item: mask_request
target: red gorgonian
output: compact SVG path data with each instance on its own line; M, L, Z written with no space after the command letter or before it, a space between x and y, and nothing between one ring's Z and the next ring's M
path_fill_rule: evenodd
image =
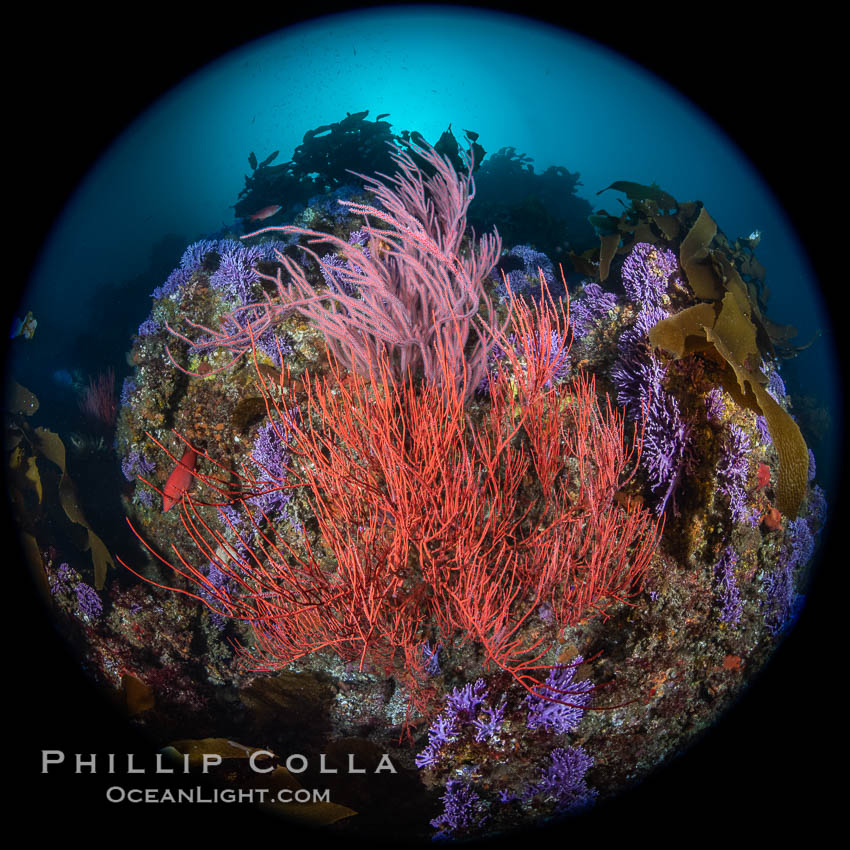
M437 347L436 363L445 380L428 383L409 374L399 380L385 351L367 375L346 371L332 355L329 373L317 378L306 373L299 390L303 401L297 414L279 400L294 397L284 374L274 386L259 367L256 378L276 433L293 458L286 479L273 486L304 488L316 529L296 540L240 498L230 500L250 518L246 530L224 516L213 517L208 502L230 497L217 468L196 474L203 486L182 495L181 519L203 562L211 562L227 583L211 583L195 557L175 550L175 559L159 558L196 587L173 589L198 597L216 613L250 623L254 644L238 648L243 663L255 670L276 670L318 652L331 652L348 662L380 668L404 683L417 702L424 690L424 645L437 639L446 649L471 642L479 648L480 663L503 669L528 691L545 696L546 653L555 646L557 630L629 599L637 590L660 535L659 522L636 500L621 496L632 476L640 448L640 434L627 438L624 414L599 397L592 376L552 381L557 364L540 340L566 336L566 318L545 299L535 307L516 301L503 347L504 365L489 379L486 403L471 409L464 380L458 381L453 347ZM547 631L533 615L544 606L557 628Z

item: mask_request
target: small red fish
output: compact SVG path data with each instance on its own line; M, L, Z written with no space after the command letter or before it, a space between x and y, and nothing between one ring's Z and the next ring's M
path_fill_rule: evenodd
M191 486L197 454L192 448L187 447L183 456L170 475L163 489L163 511L167 512L182 496Z
M274 215L282 209L282 205L269 205L252 214L247 217L249 221L262 221Z

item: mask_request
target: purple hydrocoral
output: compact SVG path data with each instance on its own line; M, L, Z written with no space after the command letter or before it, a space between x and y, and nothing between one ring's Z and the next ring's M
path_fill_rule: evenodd
M646 416L647 409L650 399L657 399L664 393L663 382L666 376L666 369L659 359L652 354L647 338L635 327L623 331L618 344L619 359L610 373L617 391L617 402L624 407L630 420L639 421Z
M490 275L497 284L495 290L499 300L504 301L510 298L510 293L517 294L540 287L540 273L550 288L555 281L553 264L546 255L533 249L527 245L520 245L514 247L505 253L502 259L511 258L516 262L522 262L522 268L516 268L506 273L503 281L501 270L497 266Z
M140 450L136 449L132 449L124 459L121 464L122 472L125 478L129 482L133 482L137 477L146 476L155 470L156 466L154 462L148 460Z
M646 470L651 489L660 497L656 510L662 514L671 498L674 512L678 513L675 497L676 491L683 477L691 472L695 464L693 449L693 424L682 417L677 399L664 388L667 369L650 350L647 337L648 329L665 315L659 308L650 308L641 312L635 326L624 331L619 342L619 360L610 374L617 389L617 401L626 407L627 416L633 421L642 423L643 437L640 465Z
M810 530L814 532L820 530L823 526L826 520L827 512L827 502L824 490L818 485L814 485L809 496L808 507L808 519Z
M646 422L644 427L641 462L647 472L649 483L655 493L661 496L656 508L660 515L666 508L668 501L672 500L673 512L678 515L676 492L684 477L692 472L696 462L693 446L693 424L682 417L677 399L659 387L657 395L650 397L646 409Z
M678 271L678 262L675 254L671 251L649 243L638 243L632 249L623 263L621 271L621 278L625 291L632 301L638 302L647 307L661 307L663 296L667 294L671 279Z
M353 285L349 284L345 277L344 271L348 268L348 261L340 255L328 252L322 258L320 271L328 288L337 293L341 293L348 296L353 296L357 293Z
M480 741L489 740L495 737L501 729L504 712L504 699L494 708L488 704L488 692L484 680L480 678L474 683L468 683L462 687L457 687L446 697L446 707L435 719L429 728L428 743L423 751L416 756L415 762L418 768L430 767L437 763L444 745L457 739L466 728L476 728L475 740Z
M268 356L277 368L281 369L283 366L282 358L293 354L294 350L292 343L286 336L276 333L274 328L270 328L263 332L256 341L256 349Z
M239 305L244 305L250 300L252 285L259 277L255 268L259 262L274 263L279 262L279 255L292 241L272 240L249 246L231 238L218 239L203 239L189 245L182 255L178 268L174 269L164 284L153 291L152 296L157 299L173 295L190 280L195 271L209 270L211 286L223 294L226 299Z
M763 605L766 624L772 633L777 634L787 630L796 619L802 607L805 596L795 591L795 574L810 561L814 551L815 541L808 523L803 517L789 523L786 543L780 556L777 568L764 577L764 586L766 595Z
M623 263L621 278L627 294L641 305L635 325L622 333L618 346L619 358L610 375L617 389L619 403L625 405L630 420L643 423L643 441L640 464L646 471L652 491L660 497L656 510L661 514L672 500L674 513L678 513L676 492L684 476L692 472L696 462L693 445L694 423L683 417L677 399L664 388L668 369L649 348L648 337L650 329L667 315L662 303L669 286L678 269L675 253L646 243L638 243Z
M594 685L590 680L574 681L575 671L583 662L583 656L578 656L571 665L555 667L550 671L540 696L529 694L525 700L528 710L526 726L533 730L541 729L549 732L560 733L569 733L577 728L584 714L585 707L589 704Z
M329 194L312 196L307 203L307 207L329 220L333 226L338 226L344 223L349 216L348 210L340 201L349 201L363 191L356 184L344 184Z
M486 806L479 796L470 786L459 780L452 779L447 782L445 793L441 799L444 805L444 809L441 815L430 822L437 831L435 838L453 837L458 833L471 832L480 828L487 819Z
M718 387L714 387L705 395L706 414L709 421L720 422L725 411L725 403L722 390Z
M731 425L723 445L723 453L717 467L718 491L728 499L732 521L737 523L746 518L747 487L749 472L749 457L751 449L749 436L737 425Z
M89 619L96 619L102 614L103 608L102 602L96 590L84 582L80 581L76 586L74 590L78 605L78 609L82 615Z
M488 354L486 364L486 370L479 382L476 390L479 394L483 394L487 393L491 380L493 380L501 368L501 365L507 356L506 351L497 342ZM515 351L518 346L516 334L510 334L506 340Z
M153 507L156 502L156 496L153 490L138 483L134 493L134 497L138 503L144 507L149 508Z
M123 406L130 404L131 398L137 389L137 385L135 381L132 377L128 376L123 380L120 398L120 404Z
M190 244L185 250L180 261L180 268L193 272L202 268L208 255L218 251L218 242L214 240L208 240L204 239Z
M287 432L270 420L260 426L254 442L251 457L260 471L254 488L257 492L245 501L258 508L269 517L281 517L291 497L289 491L280 488L286 478L289 461L289 456L283 436Z
M262 468L267 477L282 480L286 475L289 463L289 458L283 436L286 432L271 419L262 424L258 430L253 446L252 457L256 464Z
M761 443L767 445L773 441L769 431L765 417L758 415L756 417L756 425L758 430Z
M560 814L575 812L592 804L597 796L596 790L588 787L585 776L587 771L594 764L593 760L582 747L556 748L550 754L551 762L544 771L539 782L530 788L527 797L543 795L554 801L556 805L556 811Z
M56 579L51 588L51 594L62 592L73 593L77 603L77 610L80 615L89 620L97 619L102 614L103 604L96 590L82 580L77 572L70 567L68 563L62 563L56 569Z
M415 758L415 764L420 769L433 766L439 759L440 753L444 745L457 738L458 730L455 716L442 711L434 720L428 730L428 744Z
M226 334L244 334L249 341L252 349L257 343L272 328L269 323L257 321L262 316L264 308L259 305L244 305L223 316L219 323L220 330ZM211 333L212 335L197 339L190 344L188 351L192 354L220 346L220 336ZM169 331L173 332L169 326Z
M207 566L207 580L209 587L205 585L201 587L201 596L207 603L210 610L210 621L217 630L222 631L226 625L226 619L224 615L215 609L217 598L215 591L227 590L230 580L228 576L219 568L217 564L211 561Z
M257 251L258 261L268 263L280 263L279 256L284 252L286 248L296 243L298 240L293 237L284 240L275 239L261 242L256 245Z
M764 585L766 596L763 604L765 621L771 633L775 635L787 630L796 619L802 607L804 596L796 592L794 584L794 573L789 561L783 560L775 571L765 576Z
M191 279L194 269L189 268L185 268L181 266L173 270L168 277L163 285L155 288L151 294L152 298L156 300L174 295L178 291Z
M489 705L484 705L478 717L473 721L473 725L476 729L475 740L480 742L485 741L491 741L496 738L501 730L503 725L506 701L504 696L502 700L495 708Z
M786 397L787 393L784 382L776 366L769 372L767 388L767 392L777 401L781 401Z
M532 359L551 376L545 383L545 387L550 387L552 383L562 381L570 374L571 362L569 354L571 340L568 332L562 336L557 330L551 330L547 343L544 339L542 346L538 332L526 336L523 344L513 332L506 339L518 357L527 358L530 353ZM486 393L491 380L495 377L507 355L501 346L496 344L488 356L486 373L479 383L478 393ZM538 356L538 351L541 347L545 353L542 358ZM527 365L523 368L527 371Z
M454 767L453 776L446 785L443 814L430 822L439 830L435 838L471 838L487 820L487 803L474 788L457 777L476 773L479 766L461 767L452 760L459 755L467 762L472 743L469 736L469 729L476 729L475 740L498 748L504 754L511 740L501 738L507 699L505 693L495 707L490 704L488 691L483 679L454 689L446 698L446 707L430 726L428 746L415 758L418 768L433 768L443 761L442 770ZM488 787L489 794L496 794L499 802L505 804L515 801L523 805L543 806L559 816L592 804L598 792L588 787L585 776L594 761L581 747L552 749L545 767L536 775L520 770L507 787ZM551 699L530 696L526 698L528 727L541 733L560 734L574 731L581 719L593 688L591 681L574 681L576 668L584 661L578 656L572 665L552 668L544 689ZM542 742L548 739L543 734L538 740Z
M720 616L721 621L732 624L737 624L740 620L743 607L740 599L735 571L738 560L738 556L731 544L725 548L715 568L715 577L718 587L722 610Z
M265 258L259 246L246 246L234 240L223 240L218 243L219 263L218 267L210 276L210 285L222 294L226 299L239 305L246 305L250 300L253 283L259 280L259 275L253 266Z
M423 643L422 650L424 670L428 676L436 676L442 673L439 662L439 653L442 648L440 644L436 644L432 649L429 641L425 640Z
M551 386L552 381L559 381L564 379L570 371L569 345L567 340L556 331L552 329L547 346L545 341L542 347L548 349L546 356L546 369L552 368L552 378L546 382L546 387ZM530 350L536 353L539 343L539 336L528 340Z
M811 558L814 552L815 541L806 519L800 518L790 522L788 526L788 559L793 570L805 566Z
M583 295L570 303L570 321L575 337L580 340L589 332L598 321L607 317L610 311L616 308L617 304L616 294L605 291L598 283L586 282L583 288Z
M474 684L468 683L461 688L455 688L447 698L447 710L457 718L458 722L462 725L473 722L488 696L488 691L482 678L478 678Z
M224 527L232 529L238 533L243 520L243 515L237 508L230 504L222 504L217 506L219 513L219 517Z
M544 341L543 347L546 351L544 368L548 372L551 368L551 378L547 380L545 386L550 387L553 381L561 381L569 374L571 367L568 336L562 337L557 331L551 330L548 346ZM477 393L482 394L487 392L491 381L495 379L508 355L500 345L496 344L488 355L487 362L487 370L477 386ZM527 349L536 357L539 344L539 335L527 337L525 346L514 334L510 334L505 341L513 348L516 355L520 357L524 356Z
M53 587L51 591L53 593L70 589L74 581L78 577L76 573L67 562L63 562L56 568L56 576L57 582Z
M349 258L333 253L327 253L322 258L320 269L325 282L331 291L351 297L356 296L358 290L355 282L358 276L363 274L363 269ZM349 236L347 244L360 247L364 258L371 259L371 250L369 246L369 234L362 230L355 230Z
M153 335L163 328L160 321L151 316L150 316L140 324L137 332L138 336L143 337Z

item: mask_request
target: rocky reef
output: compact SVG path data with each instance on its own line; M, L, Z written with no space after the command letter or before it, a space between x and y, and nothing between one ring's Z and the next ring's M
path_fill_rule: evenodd
M781 357L793 355L792 330L767 319L765 271L756 258L757 236L731 241L700 202L680 202L661 189L622 181L611 186L630 202L620 217L599 210L577 229L578 211L550 210L539 240L472 236L466 222L494 211L484 192L477 212L469 205L474 152L453 151L457 164L413 140L388 150L389 124L361 113L310 133L287 167L253 161L236 215L278 205L255 235L224 234L191 244L154 297L129 353L134 370L121 389L115 445L124 481L121 499L139 545L114 562L69 495L61 442L28 424L36 406L22 388L7 405L10 483L37 574L88 669L122 704L133 723L176 754L218 753L232 764L231 783L245 783L244 762L255 749L269 750L280 787L330 786L330 802L274 804L284 815L351 835L403 830L413 838L475 838L573 815L623 793L713 724L765 664L803 605L807 575L826 517L826 500L782 380ZM88 537L92 566L45 545L38 515L43 483ZM337 163L349 163L352 144L365 156L387 154L395 179L345 187ZM365 765L365 777L319 777L320 758ZM480 167L483 186L487 170L529 168L507 150ZM300 169L328 179L292 194ZM282 754L304 753L310 766L296 775ZM416 207L410 185L432 204L430 220ZM578 176L563 169L547 176L576 186ZM366 129L376 148L359 144Z

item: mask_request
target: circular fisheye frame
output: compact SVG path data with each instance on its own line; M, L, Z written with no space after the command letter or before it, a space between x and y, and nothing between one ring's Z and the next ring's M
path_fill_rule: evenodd
M31 735L38 794L82 781L97 811L197 818L203 808L251 823L314 829L347 842L421 844L570 834L649 794L664 766L716 737L718 751L704 763L723 777L724 731L748 692L802 616L840 477L840 382L823 297L799 238L762 176L714 122L658 77L600 44L541 21L482 9L412 6L368 9L302 21L226 53L168 90L110 142L72 193L42 245L10 322L5 380L5 467L17 571L49 615L44 656L58 666L63 645L73 653L72 672L51 672L50 693L73 714L83 676L97 694L88 732L52 739L40 725ZM780 687L803 691L798 667Z

